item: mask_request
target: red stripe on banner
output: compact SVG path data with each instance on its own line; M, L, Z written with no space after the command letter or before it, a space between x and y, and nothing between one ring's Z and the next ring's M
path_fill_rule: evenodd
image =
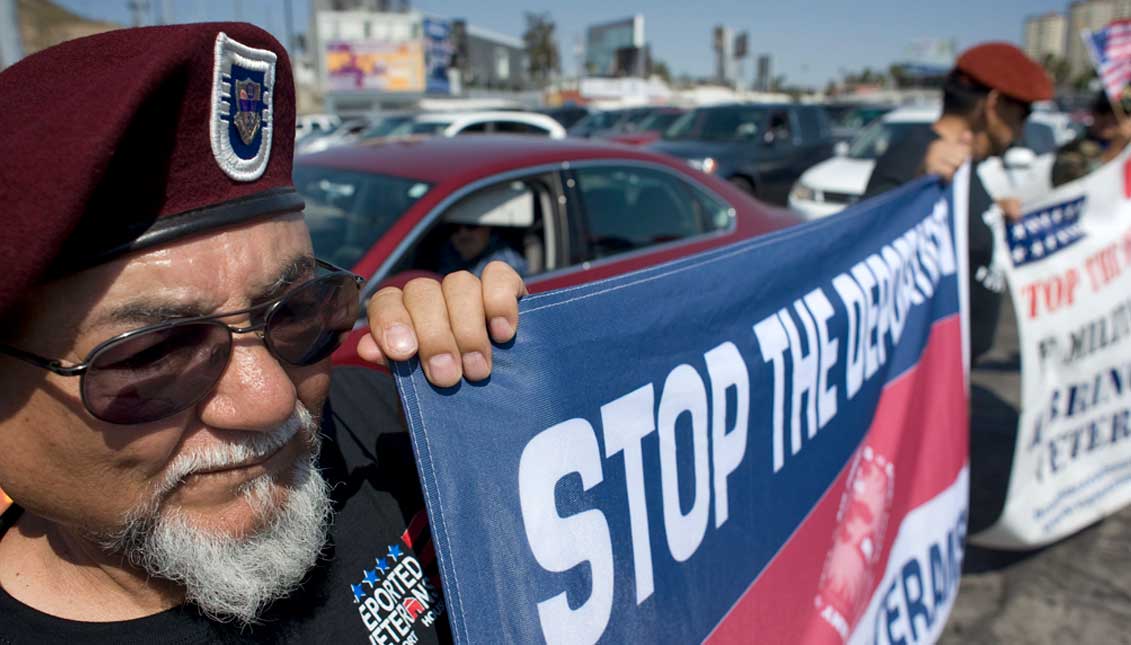
M894 461L893 496L880 558L873 566L869 599L881 582L889 554L905 515L937 496L953 484L968 461L968 406L964 380L960 319L954 315L936 323L918 364L886 385L880 399L872 425L862 445L870 447L873 455ZM821 620L813 606L826 556L832 546L837 526L836 518L851 466L851 459L810 513L753 584L734 605L705 641L711 643L796 643L804 640L840 643L840 639L832 629L809 631L813 623Z

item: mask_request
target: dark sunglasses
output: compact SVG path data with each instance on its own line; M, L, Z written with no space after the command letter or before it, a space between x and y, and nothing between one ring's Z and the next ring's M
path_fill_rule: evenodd
M358 319L360 289L363 278L319 259L317 265L333 273L305 281L275 300L242 310L163 322L123 333L98 344L81 363L70 365L0 344L0 352L63 376L81 376L80 389L84 407L97 419L116 424L139 424L160 420L194 406L210 393L226 369L231 355L234 334L258 333L274 358L294 366L309 366L330 357ZM248 314L252 325L242 327L226 324L219 319Z

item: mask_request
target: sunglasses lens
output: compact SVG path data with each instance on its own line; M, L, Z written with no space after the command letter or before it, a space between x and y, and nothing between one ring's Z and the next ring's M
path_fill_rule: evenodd
M358 317L358 287L352 276L347 274L336 274L310 282L287 295L272 312L266 324L265 337L275 355L293 365L304 366L314 364L330 356L339 346L343 338L352 328Z
M109 423L123 424L145 423L168 417L197 403L212 389L227 365L231 347L231 335L223 325L211 323L195 323L172 327L125 338L105 348L93 357L82 382L84 402L93 415Z

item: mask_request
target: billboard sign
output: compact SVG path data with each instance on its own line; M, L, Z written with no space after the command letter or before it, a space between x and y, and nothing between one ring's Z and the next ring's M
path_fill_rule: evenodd
M326 89L331 92L375 92L420 93L425 90L424 50L421 42L415 41L396 43L373 41L328 41L325 50L326 78Z

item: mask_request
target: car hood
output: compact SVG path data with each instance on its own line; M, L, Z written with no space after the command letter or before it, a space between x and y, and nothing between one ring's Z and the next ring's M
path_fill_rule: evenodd
M811 189L859 195L864 193L875 163L872 159L854 159L843 157L835 157L824 161L812 167L803 174L800 180L803 184Z
M717 159L731 157L735 150L735 144L728 142L709 142L694 140L659 140L648 147L658 152L686 159L702 159L708 157Z

